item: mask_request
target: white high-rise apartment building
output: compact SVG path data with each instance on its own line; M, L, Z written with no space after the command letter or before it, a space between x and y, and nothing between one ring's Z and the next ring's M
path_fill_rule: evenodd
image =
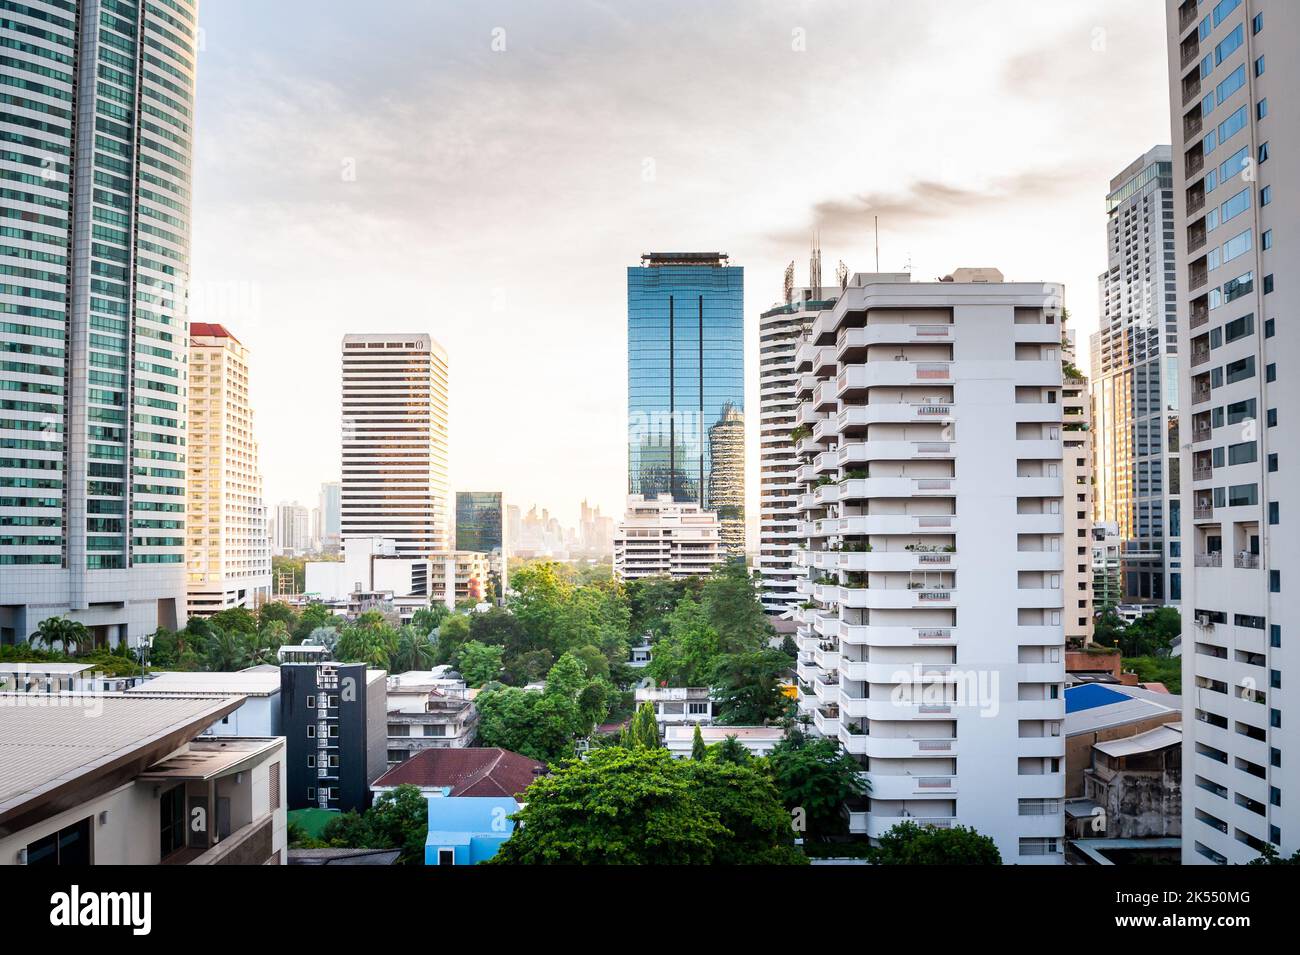
M799 490L793 475L799 463L794 453L794 436L798 433L795 356L800 336L818 308L825 306L824 298L834 299L839 290L793 289L790 302L777 305L761 314L759 328L760 410L760 484L759 547L755 565L762 578L760 597L767 613L782 614L800 602L795 587L799 572L795 559L799 546L797 497Z
M296 502L282 502L276 506L272 528L272 547L275 554L283 556L298 556L308 553L311 549L311 521L309 509Z
M1183 582L1183 862L1237 864L1253 860L1270 844L1286 857L1300 849L1300 615L1293 592L1300 575L1300 536L1290 522L1300 515L1296 429L1300 422L1300 336L1296 265L1300 239L1300 115L1300 5L1288 0L1167 0L1173 148L1179 352L1187 358L1180 381L1184 571Z
M192 323L190 328L187 523L188 613L204 616L236 606L253 609L271 597L271 557L268 525L249 390L249 354L244 345L220 324Z
M805 576L798 584L804 602L797 611L801 705L819 733L836 737L858 758L871 787L868 803L851 808L851 829L876 839L904 819L944 827L962 824L994 838L1006 863L1061 863L1064 831L1064 512L1061 286L1004 282L996 270L961 270L942 282L912 283L908 274L856 274L833 305L817 314L797 352L799 421L813 430L797 442Z
M1075 366L1075 336L1072 329L1063 328L1062 346L1063 368L1062 408L1063 474L1065 485L1064 515L1065 525L1063 589L1065 593L1065 613L1063 621L1067 644L1091 644L1094 631L1093 607L1092 539L1094 502L1093 497L1093 443L1088 379Z
M341 539L376 537L395 541L399 556L418 558L452 550L449 534L448 445L448 364L446 351L427 334L357 334L344 337L342 349L342 452Z
M660 576L679 578L706 574L726 556L721 541L721 526L717 513L690 502L676 502L666 492L650 500L639 494L628 496L626 516L616 529L614 540L614 574L621 580L631 580Z
M1177 293L1174 254L1174 210L1171 147L1160 145L1139 157L1111 180L1106 202L1108 267L1099 277L1100 329L1091 336L1092 407L1096 480L1095 520L1118 525L1121 537L1123 603L1175 604L1180 598L1181 560L1179 494Z
M6 83L0 115L6 141L0 159L4 220L0 259L7 275L0 287L0 390L0 476L0 643L26 640L44 618L66 615L88 626L100 644L140 643L160 626L177 627L185 618L186 352L197 3L192 0L170 0L166 5L138 2L28 0L6 5L0 25Z

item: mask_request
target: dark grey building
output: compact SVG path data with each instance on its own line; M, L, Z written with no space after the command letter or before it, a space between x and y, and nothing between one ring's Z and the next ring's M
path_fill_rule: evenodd
M386 673L359 663L312 662L304 663L285 662L281 667L281 727L286 738L287 768L286 784L288 809L314 808L363 811L370 802L370 784L386 770L386 721L387 699Z

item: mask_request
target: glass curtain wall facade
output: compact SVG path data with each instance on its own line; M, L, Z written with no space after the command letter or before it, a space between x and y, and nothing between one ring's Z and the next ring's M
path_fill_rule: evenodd
M718 514L727 551L732 556L743 557L745 534L744 493L744 358L743 267L727 265L728 256L718 253L652 253L642 256L642 266L628 268L628 304L629 492L653 500L658 494L671 494L674 501L696 503Z
M456 550L489 553L503 549L503 500L501 492L456 492L455 530Z
M1179 486L1178 384L1173 181L1170 146L1156 146L1113 178L1107 200L1108 270L1099 277L1100 328L1091 338L1094 440L1095 521L1117 526L1120 545L1122 601L1128 603L1178 603L1181 577Z
M26 639L42 618L67 614L90 627L97 642L112 644L184 622L187 314L197 3L192 0L27 0L5 5L0 28L6 94L0 102L0 186L4 195L0 240L0 466L0 577L0 640Z

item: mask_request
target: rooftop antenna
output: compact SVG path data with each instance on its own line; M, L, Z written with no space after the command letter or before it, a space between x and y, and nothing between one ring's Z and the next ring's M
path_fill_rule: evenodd
M783 285L784 300L787 305L792 304L793 298L793 289L795 264L792 259L785 271Z
M908 257L904 266L904 270L910 274L913 269L910 253L908 253Z
M875 268L877 273L879 273L879 230L878 215L873 217L875 225Z
M815 296L821 296L819 291L821 284L821 251L819 243L819 236L815 235L813 241L810 263L809 284Z

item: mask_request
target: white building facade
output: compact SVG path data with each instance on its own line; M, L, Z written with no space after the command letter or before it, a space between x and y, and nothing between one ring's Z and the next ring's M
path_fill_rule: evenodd
M249 391L249 355L247 349L222 325L194 323L190 329L189 480L187 491L187 572L188 614L206 616L233 607L256 608L271 596L271 545Z
M400 557L421 558L449 550L448 427L448 365L446 351L427 334L357 334L345 336L342 345L342 450L341 539L358 537L382 537L395 541Z
M911 283L909 274L855 275L832 307L818 313L797 353L799 420L812 428L796 445L803 545L798 634L800 705L817 732L838 738L860 762L871 788L868 808L855 814L854 830L876 839L904 819L940 826L967 825L995 840L1005 863L1060 863L1063 859L1064 719L1062 345L1060 285L1004 283L996 270L961 270L940 283Z
M619 579L631 580L660 576L679 578L706 574L724 559L720 523L716 513L689 502L674 502L670 494L662 494L649 501L641 495L629 495L624 521L617 526L614 542L614 573Z
M0 379L5 397L0 425L0 642L24 641L46 617L66 614L88 626L100 644L139 644L160 626L176 627L185 617L186 366L194 84L197 28L195 0L130 5L128 14L97 0L78 4L35 0L7 8L2 26L10 93L0 105L0 125L9 130L0 171L7 219L0 260L9 276L0 287Z
M1294 284L1300 231L1295 185L1300 167L1300 122L1296 114L1300 81L1300 5L1282 0L1167 0L1180 353L1189 357L1181 377L1182 513L1184 523L1183 634L1183 862L1237 864L1251 861L1270 845L1286 857L1300 849L1300 709L1295 676L1300 670L1300 615L1287 590L1300 576L1300 537L1288 523L1300 512L1294 432L1300 417L1300 336L1293 318L1300 301Z

